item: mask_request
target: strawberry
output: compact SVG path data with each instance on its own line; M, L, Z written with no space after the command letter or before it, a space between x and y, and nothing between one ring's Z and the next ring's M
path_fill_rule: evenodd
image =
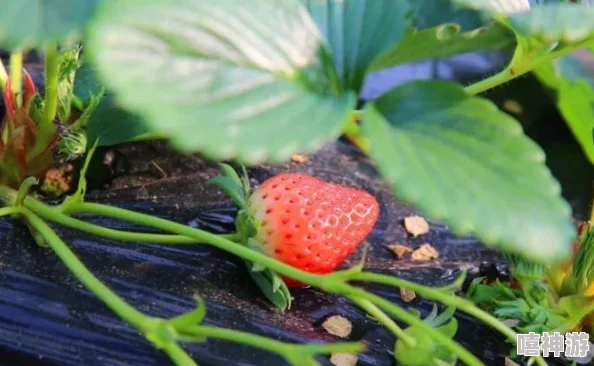
M374 226L379 214L379 206L374 197L365 191L328 183L308 175L287 173L277 175L265 181L252 194L249 201L249 213L260 222L260 229L256 237L263 247L265 253L289 265L308 272L322 274L333 272L357 247L367 236ZM289 287L301 286L298 282L289 279L284 279Z
M230 165L221 164L222 175L211 179L210 183L224 190L240 209L236 219L237 243L259 251L295 268L312 273L325 274L334 271L347 257L351 255L372 229L378 217L380 207L374 197L365 191L328 183L308 175L291 173L277 175L263 182L255 191L251 191L246 169L242 166L243 174L241 178ZM245 261L253 280L272 303L283 311L291 306L291 297L288 287L300 287L304 285L295 280L282 277L265 267Z

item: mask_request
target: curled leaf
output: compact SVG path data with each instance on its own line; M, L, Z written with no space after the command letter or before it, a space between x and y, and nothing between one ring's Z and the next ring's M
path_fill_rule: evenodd
M245 209L247 206L243 192L242 187L237 185L234 179L226 176L218 176L210 179L208 183L216 186L223 190L236 205L241 208Z
M196 308L189 312L174 318L169 321L170 325L177 329L181 329L192 326L196 325L202 322L206 314L206 305L202 298L198 295L194 295L194 299L196 303Z
M220 163L219 166L220 166L222 175L225 177L231 178L238 186L243 186L242 181L236 171L231 165L223 163Z
M424 330L414 326L405 329L405 333L415 340L414 344L410 344L399 338L396 342L394 356L399 365L410 366L441 365L455 365L457 357L441 344L437 343L431 338L427 336ZM432 312L423 321L431 325L441 333L451 339L456 334L458 325L456 319L452 317L455 310L454 308L449 308L443 313L437 316L437 307L434 306Z

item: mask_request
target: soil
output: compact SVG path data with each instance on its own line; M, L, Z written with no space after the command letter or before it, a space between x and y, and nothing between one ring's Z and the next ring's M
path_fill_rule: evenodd
M200 294L207 302L207 323L251 332L286 341L330 342L338 340L322 328L321 323L331 315L342 315L351 321L354 328L348 340L364 340L369 348L359 359L358 366L393 365L394 337L343 298L328 295L314 289L295 290L294 308L284 314L272 309L249 279L242 261L205 245L185 248L115 242L61 229L60 233L90 269L122 296L143 311L158 316L169 317L193 308L192 294ZM0 365L124 365L143 366L172 364L164 354L156 350L133 329L122 322L94 296L81 286L48 250L35 246L22 225L3 219L0 223ZM387 273L429 285L442 285L452 281L464 268L472 277L487 269L502 268L501 256L471 237L455 237L442 223L430 222L431 229L428 234L411 239L401 223L406 216L423 215L412 207L401 204L378 175L372 162L347 143L340 141L328 145L305 162L255 167L250 172L254 185L281 170L305 172L329 181L365 189L376 196L381 206L381 217L367 240L372 246L365 270ZM235 209L219 190L205 183L218 172L216 165L197 156L177 154L163 142L148 142L101 149L95 158L88 199L137 210L218 232L232 232ZM587 210L586 200L594 174L562 123L542 123L528 130L550 153L549 164L563 185L565 194L579 219ZM208 341L186 347L201 365L257 366L286 365L283 360L269 353L226 342ZM502 365L510 349L497 332L459 313L460 326L456 339L490 365ZM440 252L439 259L425 262L398 260L385 246L392 244L402 244L414 248L428 242ZM375 286L370 288L402 306L419 309L426 316L433 304L418 297L408 304L402 301L398 290ZM90 216L90 221L114 228L134 230L139 227ZM344 265L353 265L361 256L357 252ZM545 117L558 122L558 116L552 112ZM322 365L330 365L328 359L321 358Z

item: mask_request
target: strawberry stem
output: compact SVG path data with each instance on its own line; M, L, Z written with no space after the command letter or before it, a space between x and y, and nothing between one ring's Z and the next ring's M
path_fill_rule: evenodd
M510 328L490 314L475 306L473 302L450 293L445 292L440 289L436 289L407 281L399 278L375 273L363 272L350 275L349 281L354 281L371 282L396 287L408 289L427 299L438 301L445 305L453 307L474 317L481 320L507 337L511 341L515 342L517 334Z
M59 63L59 52L55 43L50 43L45 49L45 100L42 120L40 123L40 131L49 130L55 130L53 123L56 116L58 104Z
M23 59L23 55L22 51L16 51L11 53L10 58L10 83L13 95L12 94L12 99L15 103L15 106L18 110L22 105L22 79Z
M351 298L351 300L370 315L376 319L395 335L399 339L406 343L406 345L412 348L416 345L416 340L404 332L404 330L399 326L388 316L375 305L368 300L362 298L358 298L354 297L356 298Z
M71 217L62 213L54 208L49 207L38 201L32 200L29 196L27 199L27 206L33 211L43 218L50 221L70 228L79 230L108 239L126 242L146 242L169 245L189 245L198 244L201 242L191 237L180 235L147 233L123 231L104 227ZM233 241L238 240L238 236L234 234L220 235L225 239Z
M364 345L360 343L349 342L334 344L290 344L264 337L242 332L226 329L204 326L192 326L180 329L181 333L197 337L212 338L237 342L257 348L283 355L290 360L302 360L305 352L309 357L318 354L328 354L336 352L360 352L364 350Z
M39 123L39 130L32 148L27 152L27 160L31 160L49 148L56 135L57 129L56 125L53 123L56 116L58 103L59 65L59 54L56 43L52 43L45 47L45 84L44 107L41 121Z
M363 130L360 125L363 117L362 115L362 111L358 110L354 110L347 118L344 123L343 128L343 134L364 153L369 153L371 147L370 142L367 137L363 132Z
M131 324L144 331L147 331L147 316L146 316L128 304L113 292L92 274L50 227L38 216L28 209L24 207L21 212L33 229L43 236L47 243L80 282L86 287L90 289L109 307L117 314Z
M5 91L7 81L9 80L9 77L3 62L0 59L0 91L3 92Z
M364 350L364 344L352 342L319 345L313 344L290 344L248 333L233 330L195 324L186 324L179 319L186 319L200 321L202 317L195 317L196 313L204 314L202 309L194 310L187 314L170 319L165 319L153 317L140 312L115 293L90 272L86 267L48 224L30 209L23 207L11 206L0 209L0 216L17 214L22 216L29 225L34 234L50 247L77 279L100 299L113 311L124 320L140 330L155 347L164 351L177 366L193 366L197 365L186 351L179 345L179 341L201 341L206 337L232 341L256 347L279 354L296 366L303 364L303 361L313 362L315 356L337 352L360 352ZM11 195L3 191L3 198L12 199Z
M403 330L388 316L386 312L421 330L426 335L457 355L459 359L470 365L483 365L476 357L430 324L424 322L397 305L363 289L349 285L348 281L364 281L408 288L430 299L439 301L453 308L457 308L482 320L501 332L515 342L515 332L475 306L467 300L457 297L452 292L459 288L459 280L455 286L433 289L388 276L361 272L362 268L347 270L328 275L316 275L295 268L239 243L234 242L228 239L243 240L237 235L230 237L225 237L149 215L101 204L84 202L84 180L81 178L80 192L76 199L67 199L62 205L51 207L31 197L25 197L22 201L22 211L27 213L26 220L33 229L34 234L40 232L38 223L31 221L31 216L42 222L41 218L83 231L117 240L158 242L166 244L183 244L206 243L231 253L249 262L261 266L266 269L317 287L328 292L345 296L375 318L397 337L412 348L416 345L417 340ZM170 234L130 233L102 227L69 217L73 214L93 214L136 223L161 230ZM0 186L0 197L5 203L14 205L17 195L12 189ZM227 177L236 188L240 188L237 183L239 177L227 174ZM303 355L283 354L292 362ZM198 337L197 333L192 329L184 335ZM248 193L237 190L240 196ZM43 233L44 241L48 241L46 237L48 233ZM100 292L98 296L105 301ZM164 345L159 344L160 348L165 349ZM50 240L55 239L50 234ZM72 271L77 270L69 266Z
M260 253L214 234L156 217L119 208L94 203L72 202L66 206L61 208L64 214L93 214L136 223L169 232L190 237L202 243L206 243L231 253L246 260L260 264L274 271L329 292L342 294L353 300L362 298L368 300L409 324L420 327L429 336L433 338L457 355L469 365L483 365L476 357L462 347L427 324L418 319L401 308L380 297L347 284L329 275L316 275L299 270ZM55 216L55 209L49 209L51 215L46 216L47 210L37 212L45 219L52 221ZM28 196L24 202L25 207L35 208L31 204L35 200ZM2 192L4 187L0 187L0 195Z
M468 365L483 365L483 363L475 356L467 350L428 324L419 319L412 314L398 306L383 298L374 294L359 288L351 287L351 291L349 291L349 298L353 300L353 296L361 298L364 298L373 303L378 307L409 324L422 330L425 334L444 346L451 352L455 354Z

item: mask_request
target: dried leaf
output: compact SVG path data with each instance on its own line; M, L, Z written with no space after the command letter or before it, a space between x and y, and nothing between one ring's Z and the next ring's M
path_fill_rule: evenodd
M399 259L403 259L404 256L409 253L413 252L413 250L407 246L400 244L394 244L392 245L387 245L387 248Z
M408 303L412 301L416 298L416 293L412 290L404 288L400 288L400 295L402 300L406 303Z
M418 216L412 216L404 218L404 226L407 232L414 237L428 233L430 229L430 227L426 220L422 217Z
M358 360L358 359L357 355L350 353L333 353L330 358L330 361L333 365L338 366L355 366Z
M414 250L411 256L412 260L433 260L439 258L439 252L429 244L425 243L418 248Z
M346 318L340 315L333 315L327 319L323 322L322 327L329 333L337 336L343 338L345 338L349 336L352 330L352 325L350 321Z
M306 156L301 154L294 154L291 158L292 161L299 164L307 163L309 160L310 159Z

